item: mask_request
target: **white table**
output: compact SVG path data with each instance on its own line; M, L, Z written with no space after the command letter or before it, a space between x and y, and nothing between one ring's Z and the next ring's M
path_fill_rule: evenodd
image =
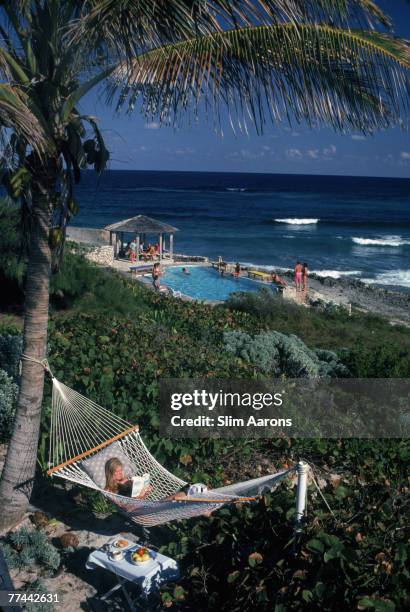
M116 590L121 589L127 601L129 607L131 611L135 612L135 608L129 594L126 589L126 582L130 582L139 586L144 596L146 596L155 590L161 585L179 578L179 567L175 560L148 548L152 560L136 565L129 559L132 552L140 548L140 545L131 541L129 546L123 549L124 557L121 561L114 561L109 555L109 550L97 549L90 553L86 563L86 568L92 570L101 567L113 573L117 578L118 584L100 598L106 601ZM108 545L112 543L117 539L127 539L120 535L108 541Z

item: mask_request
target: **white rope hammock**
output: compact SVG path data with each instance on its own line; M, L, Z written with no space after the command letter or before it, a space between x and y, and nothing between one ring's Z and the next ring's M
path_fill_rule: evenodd
M52 377L53 386L49 458L49 469L47 473L99 491L129 516L135 522L147 526L159 525L173 520L189 518L212 512L228 503L251 501L264 492L273 490L279 483L293 468L258 478L207 491L198 495L176 500L167 499L187 484L164 468L151 454L139 435L138 426L132 426L126 421L70 388ZM133 476L141 476L149 472L152 491L143 499L132 498L108 492L92 478L87 468L90 458L99 457L104 463L107 449L120 453L132 466Z

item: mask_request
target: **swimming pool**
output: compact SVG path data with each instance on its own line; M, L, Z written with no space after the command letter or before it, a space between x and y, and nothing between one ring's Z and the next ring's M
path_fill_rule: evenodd
M210 267L198 266L173 266L164 269L164 273L161 279L162 284L193 298L203 300L213 300L223 301L227 299L232 292L243 291L255 291L259 289L263 286L270 287L275 291L275 286L271 284L266 284L243 277L235 278L230 275L221 277L218 272ZM187 268L190 273L189 275L182 272L183 267Z

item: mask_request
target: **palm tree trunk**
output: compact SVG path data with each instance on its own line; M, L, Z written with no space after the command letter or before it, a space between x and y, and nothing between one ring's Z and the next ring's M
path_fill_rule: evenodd
M18 399L13 433L9 446L0 484L0 531L10 528L21 520L27 508L32 490L35 474L45 370L42 365L23 360ZM23 344L23 353L40 361L46 357L49 299L49 287L51 263L51 253L48 240L49 230L51 222L56 180L56 163L52 160L42 166L38 165L33 184L33 193L29 255L25 285L25 298Z

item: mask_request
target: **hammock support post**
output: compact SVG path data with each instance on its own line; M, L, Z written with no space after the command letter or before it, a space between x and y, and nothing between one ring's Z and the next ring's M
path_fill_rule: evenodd
M307 495L307 475L310 468L308 464L303 461L299 461L296 467L297 477L297 486L296 509L296 517L295 532L300 533L302 526L302 521L305 514L306 509Z

